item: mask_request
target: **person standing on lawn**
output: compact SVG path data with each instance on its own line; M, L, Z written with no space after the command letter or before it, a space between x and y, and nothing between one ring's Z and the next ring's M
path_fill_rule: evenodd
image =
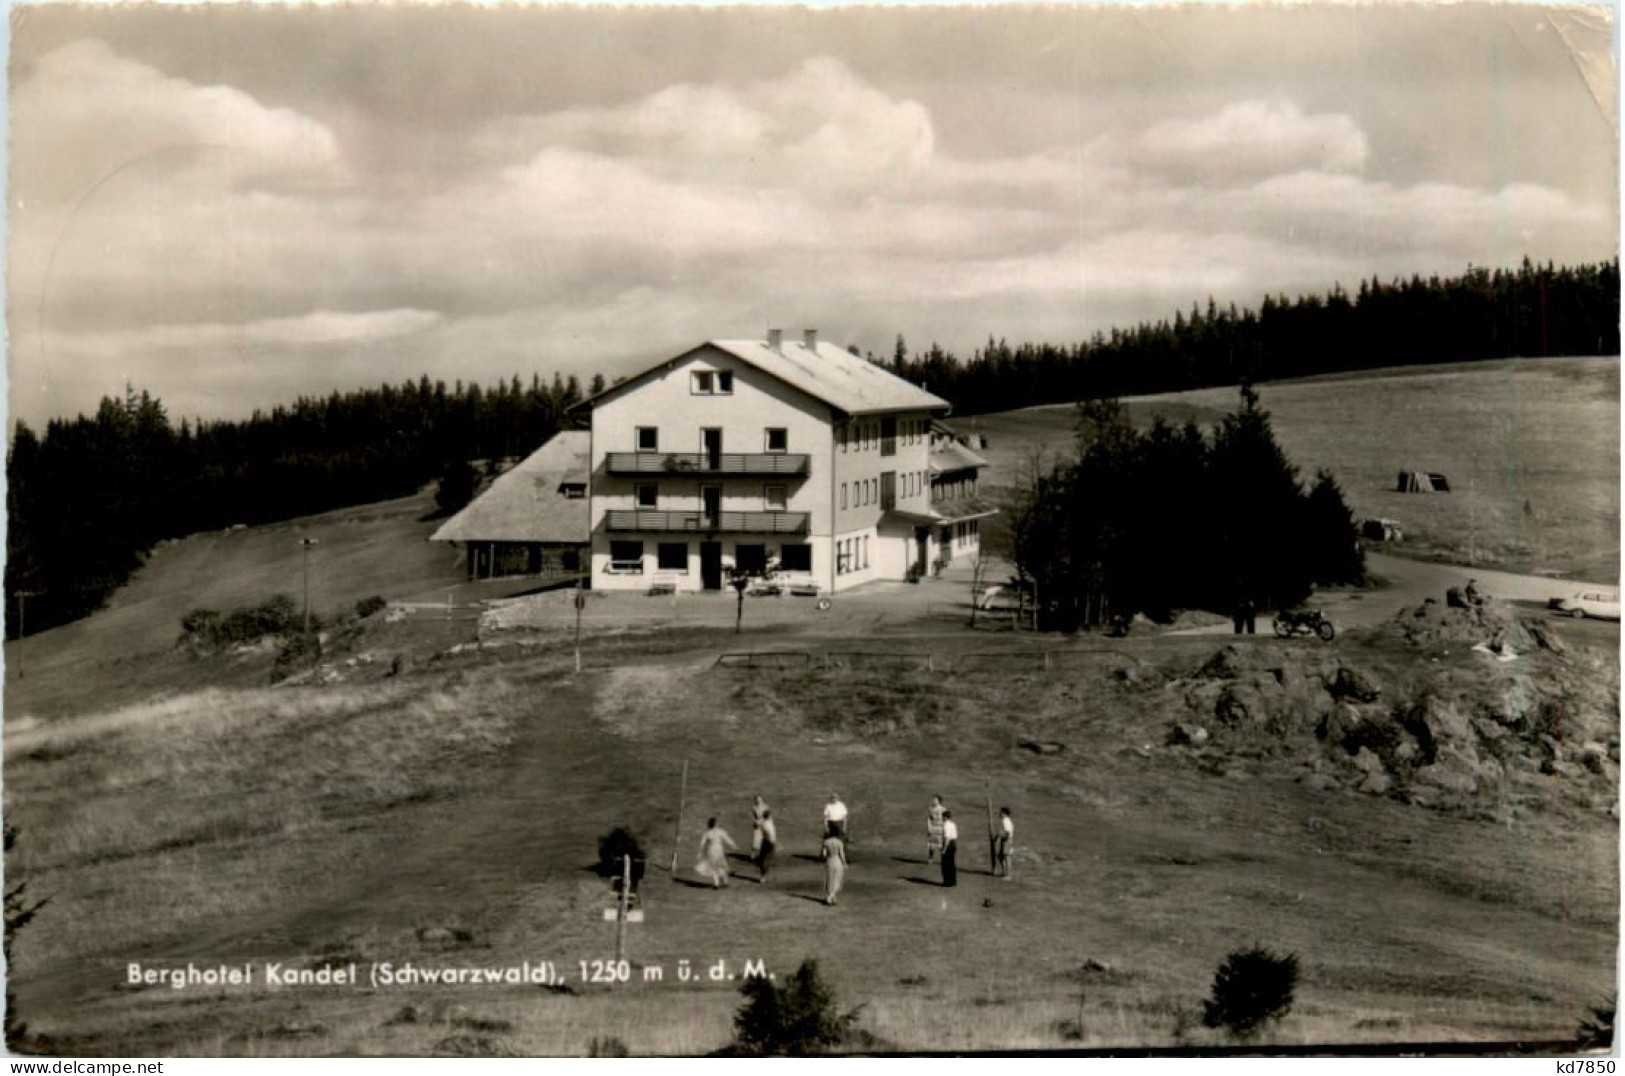
M995 873L1006 880L1011 878L1011 865L1010 858L1013 845L1014 824L1009 807L1000 807L1000 826L995 845Z
M821 852L825 870L825 892L824 903L830 906L837 904L839 893L843 885L847 864L844 844L838 832L832 828L827 828Z
M754 797L751 813L753 829L752 834L752 850L753 858L759 856L763 840L763 833L762 822L769 812L769 808L762 796L758 795Z
M933 796L932 804L928 809L928 833L927 864L934 862L940 855L944 845L944 818L946 811L940 796Z
M943 833L944 841L941 861L942 883L944 887L955 887L957 883L957 870L956 863L958 831L950 810L944 810L943 815Z
M759 838L755 861L760 873L759 881L765 886L776 848L776 827L770 810L764 806L757 830Z
M700 841L700 859L695 868L697 874L709 879L714 889L728 886L729 871L727 856L728 850L736 850L737 846L728 834L719 826L716 817L707 821L707 828Z

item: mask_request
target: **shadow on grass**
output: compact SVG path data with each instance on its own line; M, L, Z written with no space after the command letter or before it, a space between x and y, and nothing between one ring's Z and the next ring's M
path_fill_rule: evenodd
M915 884L937 887L944 887L942 882L937 879L931 879L914 876L897 876L902 880Z
M822 905L826 902L822 896L815 896L802 893L794 893L790 896Z
M686 878L674 875L671 880L677 884L692 888L704 889L725 888L714 886L709 882Z

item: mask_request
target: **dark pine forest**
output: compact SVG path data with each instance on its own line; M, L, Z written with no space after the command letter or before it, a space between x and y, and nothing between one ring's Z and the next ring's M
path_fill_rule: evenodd
M578 382L553 375L552 381L511 379L490 387L428 380L307 398L235 421L176 420L158 399L135 387L102 400L94 415L52 419L40 433L18 422L8 449L6 609L26 590L31 632L95 612L161 539L239 524L258 524L409 494L473 461L525 455L569 423L567 409L584 396ZM1355 292L1265 297L1257 309L1198 304L1167 319L1097 333L1088 341L1067 345L994 341L964 360L936 346L912 355L899 337L893 355L875 360L955 403L960 414L1251 382L1383 366L1552 355L1619 354L1619 264L1615 261L1569 267L1525 263L1513 270L1470 269L1459 277L1360 282Z

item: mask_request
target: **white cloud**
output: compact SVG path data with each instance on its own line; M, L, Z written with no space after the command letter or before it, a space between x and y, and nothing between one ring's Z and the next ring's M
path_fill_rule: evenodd
M1338 113L1306 114L1291 101L1242 100L1229 104L1214 113L1197 117L1165 119L1136 134L1114 134L1101 139L1091 148L1107 158L1119 158L1140 171L1150 171L1176 183L1227 183L1306 170L1353 174L1364 168L1369 152L1366 135L1349 115Z
M14 187L27 190L30 196L74 200L122 168L149 160L178 173L200 159L223 154L239 178L302 175L334 169L340 164L336 139L328 127L290 110L265 107L246 94L227 86L200 86L167 76L151 67L118 55L102 40L78 40L44 55L12 95L11 149Z
M326 125L227 88L192 85L83 41L42 58L14 100L16 198L12 221L12 374L26 413L87 408L128 379L207 413L235 413L301 392L430 374L483 379L534 370L611 371L699 338L816 322L833 339L885 348L894 331L968 350L994 329L1010 338L1076 339L1113 322L1163 316L1209 296L1246 303L1266 292L1324 288L1336 281L1512 262L1524 254L1566 261L1609 256L1615 209L1527 183L1491 191L1449 182L1404 183L1374 172L1378 156L1352 117L1249 96L1072 144L975 159L946 152L925 105L819 56L764 81L679 84L622 104L496 119L469 135L468 168L434 174L438 187L366 181L345 171L343 148ZM135 161L69 213L52 198L73 198L122 161ZM175 164L165 148L218 143L233 149Z

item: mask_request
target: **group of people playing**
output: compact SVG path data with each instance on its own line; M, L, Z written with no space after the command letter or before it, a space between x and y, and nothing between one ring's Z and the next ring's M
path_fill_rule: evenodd
M822 903L836 906L848 866L847 845L850 838L848 808L833 792L824 808L820 859L824 866L825 892ZM935 796L927 812L927 863L939 862L943 887L957 886L958 826L940 796ZM700 858L694 870L715 888L727 887L730 874L727 854L739 848L714 817L709 819L700 843ZM767 802L758 794L752 804L752 861L758 869L760 883L766 884L777 847L776 825ZM1010 863L1014 832L1013 818L1009 807L1000 807L1000 826L993 839L994 874L1007 880L1012 876Z

